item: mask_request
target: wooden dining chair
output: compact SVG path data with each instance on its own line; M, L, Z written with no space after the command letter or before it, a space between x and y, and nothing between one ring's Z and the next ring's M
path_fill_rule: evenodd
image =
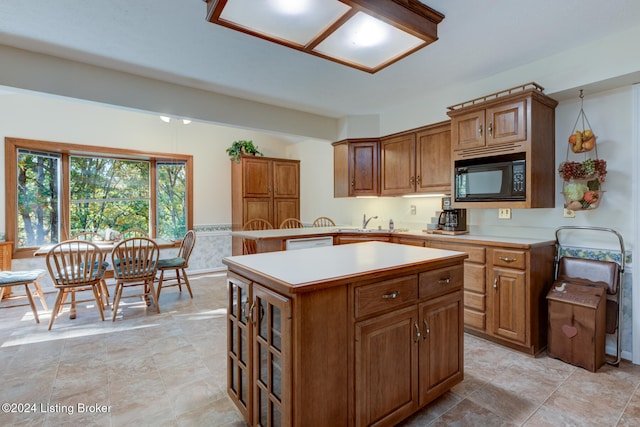
M315 219L312 224L312 227L329 227L334 226L336 225L334 221L330 218L325 216L322 216Z
M155 278L158 266L159 252L158 246L152 239L141 237L134 237L119 242L114 248L111 255L116 287L114 294L113 311L113 316L112 321L116 320L117 312L124 289L135 286L143 286L143 293L136 295L127 295L127 297L142 296L147 301L150 294L157 311L160 314L160 310L154 285Z
M282 229L300 228L304 228L304 224L298 219L294 218L287 218L280 224L279 228Z
M80 232L72 236L70 240L96 241L104 241L104 240L103 236L99 233L91 231L83 231L85 232Z
M182 241L176 257L168 258L161 258L158 262L158 269L159 275L158 279L157 298L159 299L163 287L178 286L180 293L182 290L182 278L191 298L193 298L193 296L186 270L189 265L189 259L195 245L196 237L195 231L189 229L182 240ZM170 271L175 270L175 278L171 277L169 280L174 280L177 282L169 285L165 284L165 271Z
M251 230L249 231L258 230L268 230L273 229L272 225L269 221L259 218L251 220L244 224L243 230ZM257 253L257 248L256 241L252 239L243 239L243 254L253 254Z
M49 310L41 287L38 280L47 272L41 269L34 269L36 270L20 271L0 271L0 300L1 302L6 290L14 286L20 286L24 285L26 296L33 313L36 323L40 323L37 309L34 300L34 296L38 297L44 310ZM34 285L36 291L32 291L29 287L30 283ZM0 308L10 308L15 307L15 305L7 305Z
M105 262L105 255L95 243L81 240L71 240L62 242L52 247L46 256L46 264L54 286L59 291L52 311L48 329L51 329L55 319L66 303L67 296L71 294L71 311L75 314L76 302L92 301L88 300L76 301L76 292L92 291L94 299L102 320L104 320L103 305L104 275L109 264Z
M149 236L148 232L145 231L141 229L130 229L120 233L120 236L121 240L122 240L135 237L143 237L148 238Z

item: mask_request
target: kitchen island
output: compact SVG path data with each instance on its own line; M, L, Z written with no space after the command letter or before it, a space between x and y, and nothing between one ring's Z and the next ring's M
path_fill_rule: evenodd
M317 426L339 426L394 425L443 394L463 379L463 262L467 254L455 251L377 242L228 257L223 262L229 267L228 348L228 392L250 425Z

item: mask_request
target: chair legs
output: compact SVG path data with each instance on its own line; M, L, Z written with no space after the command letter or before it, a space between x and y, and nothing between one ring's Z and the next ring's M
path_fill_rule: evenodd
M39 298L42 308L46 311L48 310L48 306L45 299L44 294L40 285L38 281L31 282L25 282L13 284L12 286L17 286L24 285L25 289L25 293L30 307L32 310L36 323L40 323L38 310L36 306L34 296ZM0 286L0 301L5 293L6 286ZM35 290L31 290L29 286L32 282L34 284ZM5 308L10 308L10 306Z
M50 331L56 318L61 312L65 303L66 303L67 295L71 293L71 306L70 319L75 319L75 307L76 301L75 297L76 289L60 288L59 287L54 306L51 312L51 316L48 328ZM96 305L100 314L101 320L104 321L103 299L101 287L102 285L98 283L91 285L91 287ZM88 291L88 288L83 289Z
M184 268L175 269L176 275L177 284L173 284L169 286L178 286L180 293L182 290L182 286L181 275L184 280L184 283L188 291L191 298L193 298L193 296L188 277ZM158 280L158 289L157 294L159 299L164 279L164 274L165 270L160 270L160 274Z
M156 292L153 281L152 279L150 282L146 282L142 284L144 291L143 297L146 299L150 294L156 309L157 313L160 313L160 310L158 302L158 295ZM122 297L123 290L125 286L123 283L119 282L116 284L116 288L114 292L114 300L112 310L113 312L112 321L115 322L120 301Z

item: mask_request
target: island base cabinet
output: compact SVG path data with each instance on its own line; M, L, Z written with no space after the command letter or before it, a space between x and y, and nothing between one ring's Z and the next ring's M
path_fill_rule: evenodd
M387 426L398 422L410 415L417 407L418 391L417 387L418 351L419 338L421 333L418 322L418 309L414 306L357 323L355 327L355 366L356 426Z
M420 343L420 361L419 365L420 379L420 407L424 406L437 398L463 379L463 336L462 332L464 323L463 292L458 291L420 305L420 320L422 324L423 331Z
M251 425L268 427L291 426L290 409L291 402L290 367L290 329L291 307L290 300L257 284L235 275L229 273L228 282L229 303L227 316L228 348L228 393L246 420L251 420Z

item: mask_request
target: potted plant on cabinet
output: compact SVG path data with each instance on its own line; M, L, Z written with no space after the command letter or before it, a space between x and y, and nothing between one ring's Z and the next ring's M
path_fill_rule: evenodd
M249 154L263 156L263 154L258 149L258 147L253 144L252 140L237 140L239 141L234 141L230 147L226 149L227 154L237 163L239 163L239 156L243 154Z

